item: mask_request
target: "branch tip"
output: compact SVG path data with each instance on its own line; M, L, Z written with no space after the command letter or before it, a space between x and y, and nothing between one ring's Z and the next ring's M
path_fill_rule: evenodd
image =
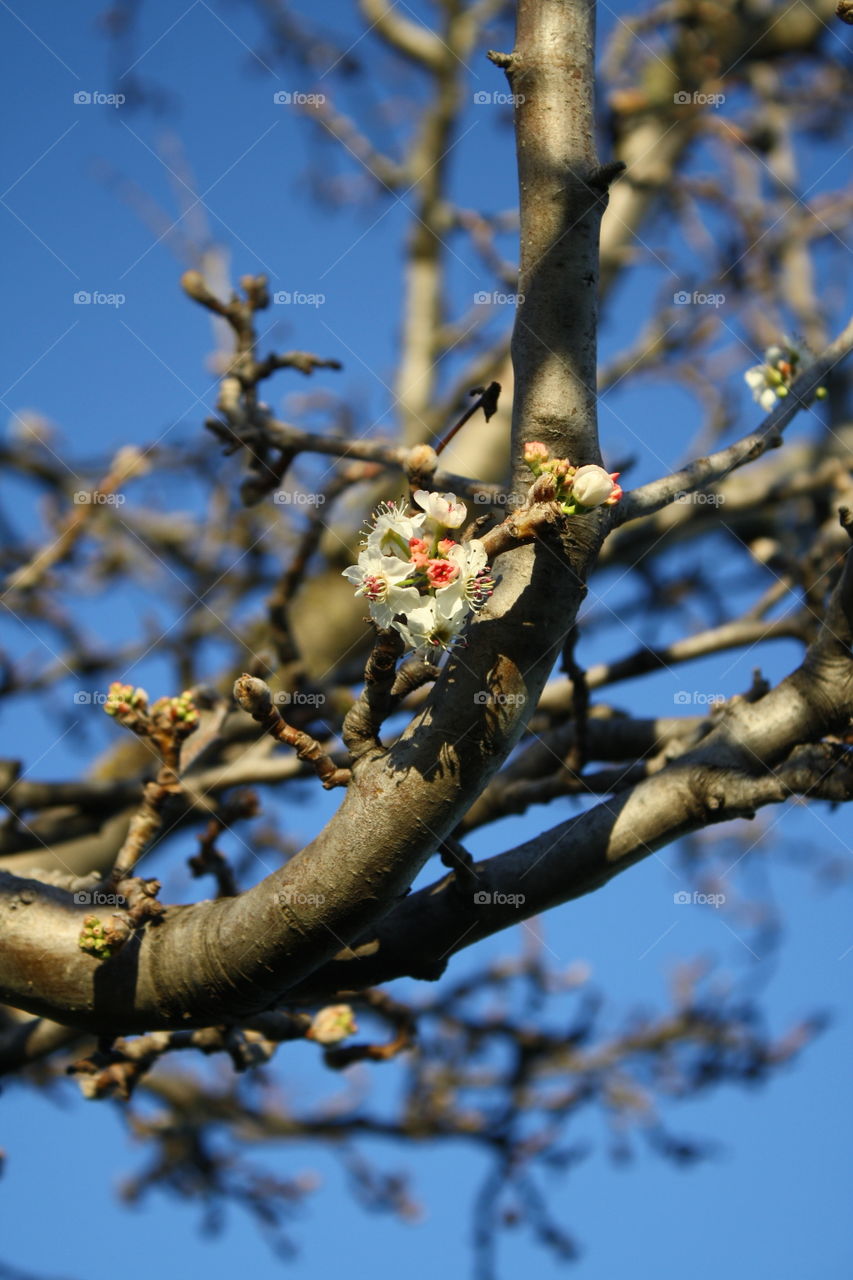
M498 67L507 71L509 71L513 69L516 56L515 53L506 53L494 50L489 50L486 54L487 59Z
M588 179L588 186L603 192L608 191L611 184L623 174L627 168L626 164L621 161L612 161L594 168Z

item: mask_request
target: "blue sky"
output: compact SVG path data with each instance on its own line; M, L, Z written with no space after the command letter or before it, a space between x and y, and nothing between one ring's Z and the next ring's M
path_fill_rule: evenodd
M376 198L355 210L334 211L313 201L308 173L316 136L291 107L275 104L274 93L317 90L317 76L267 69L252 55L260 30L243 5L144 5L132 72L171 94L167 112L131 112L96 99L119 91L121 64L97 29L100 0L69 6L50 0L26 8L19 2L0 7L2 38L11 55L3 84L5 293L11 318L2 358L3 422L34 409L54 421L62 448L85 460L131 442L198 438L214 398L208 318L178 291L179 262L166 237L127 202L125 181L177 221L184 155L211 232L229 250L233 275L266 270L274 290L324 295L322 305L272 308L270 346L305 348L344 361L345 371L328 379L359 407L363 427L391 431L405 202ZM844 1192L851 1175L851 1116L845 1071L852 1045L848 993L853 950L848 891L829 892L790 852L849 855L851 816L822 807L765 811L766 836L757 871L787 925L780 956L751 955L752 942L711 909L674 907L672 894L686 883L676 849L666 849L595 895L552 912L541 928L555 965L584 961L607 994L612 1027L629 1009L665 1006L668 977L685 956L707 955L725 972L754 975L776 1032L818 1006L834 1021L800 1061L754 1093L728 1087L666 1110L671 1129L719 1143L718 1158L684 1173L645 1153L626 1170L606 1161L603 1125L592 1115L581 1118L578 1135L594 1145L592 1157L549 1191L552 1204L585 1249L579 1275L594 1280L631 1268L668 1275L688 1269L696 1280L762 1273L793 1280L814 1269L829 1280L850 1273ZM1 1258L49 1276L88 1276L93 1258L118 1257L127 1280L148 1275L149 1252L126 1244L141 1222L173 1269L204 1265L211 1276L274 1265L254 1226L233 1212L228 1233L214 1244L198 1237L194 1209L158 1196L129 1217L113 1197L115 1182L141 1160L110 1105L82 1104L70 1082L48 1099L11 1084L0 1098L0 1142L8 1156L0 1198ZM411 1167L427 1216L415 1227L369 1217L353 1204L330 1157L312 1148L284 1149L258 1157L284 1177L315 1167L326 1185L295 1227L301 1277L321 1277L347 1260L368 1264L376 1277L433 1275L438 1265L466 1275L470 1202L485 1166L465 1150L397 1150L387 1145L375 1151L384 1167ZM636 455L630 483L641 483L679 460L701 411L682 389L630 385L603 399L601 422L605 456ZM511 131L494 111L478 111L473 102L451 165L460 203L504 210L515 201ZM58 742L46 715L7 701L3 707L4 754L21 754L34 778L75 777L82 752L114 739L110 726L74 720ZM734 694L750 683L754 654L722 656L618 687L619 701L640 714L670 714L678 690ZM578 650L581 662L622 655L638 642L617 615L632 586L615 572L597 578L588 607L615 610L612 625ZM668 282L641 275L608 308L601 344L605 359L630 341L646 317L651 296ZM473 836L472 852L486 856L573 812L566 801ZM543 1278L558 1274L550 1259L518 1232L503 1239L503 1275L533 1266ZM454 262L450 291L461 309L492 282L478 263ZM134 628L106 599L87 601L91 629L117 641ZM700 552L735 598L743 566L722 539ZM309 1078L316 1058L307 1046L280 1055L279 1072L295 1090ZM3 618L3 643L36 662L47 660L44 642ZM764 675L778 679L798 660L796 646L780 642L760 654ZM293 837L310 837L335 797L296 809ZM821 191L833 148L813 143L805 175ZM500 74L481 57L472 66L472 91L503 89ZM336 0L322 11L329 28L358 35L350 8ZM35 495L16 490L13 520L33 528ZM194 511L195 491L169 488L160 497L164 507ZM523 945L522 931L486 944L481 956L515 952ZM270 392L276 409L305 386L283 375ZM689 261L673 249L673 287L689 287ZM821 261L825 295L841 316L842 292ZM737 384L743 430L759 421L745 391ZM398 76L387 95L395 111L412 84ZM673 638L691 623L683 616L659 629L657 640ZM160 669L153 658L130 678L154 681ZM629 8L602 9L604 33ZM797 423L793 437L815 428L815 418ZM80 291L115 301L74 302ZM346 172L325 148L329 172ZM738 346L735 321L721 340ZM756 357L744 346L743 368Z

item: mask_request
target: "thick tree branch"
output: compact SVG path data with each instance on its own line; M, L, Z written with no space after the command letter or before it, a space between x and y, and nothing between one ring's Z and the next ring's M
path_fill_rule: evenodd
M512 340L515 392L513 458L518 481L526 474L522 457L524 443L541 440L555 457L569 457L574 464L600 463L595 406L598 246L599 228L607 194L592 181L599 170L593 135L593 61L595 38L594 5L587 0L561 5L519 0L516 47L508 61L507 76L517 100L516 125L521 220L520 303Z
M424 707L388 753L357 759L343 803L326 828L281 871L237 898L168 909L161 922L130 939L118 954L100 964L76 949L80 917L65 892L31 882L23 886L5 877L0 919L11 932L0 988L31 1011L113 1031L201 1025L262 1010L397 905L425 861L450 834L514 745L572 626L585 589L584 580L604 534L600 513L567 518L559 538L548 535L500 557L494 566L500 582L490 601L467 630L468 646L454 651ZM592 10L588 0L544 8L522 0L515 57L525 84L518 125L524 305L517 319L514 449L520 461L524 440L539 438L578 463L599 459L594 393L597 233L604 199L591 180L598 168L592 141Z
M837 801L853 799L853 759L848 747L819 739L846 729L853 714L853 553L848 552L840 581L832 595L825 624L800 667L760 700L732 699L716 727L669 766L592 809L473 869L479 883L473 892L466 876L464 893L453 874L405 899L389 917L299 989L302 994L372 985L403 975L438 978L452 953L522 920L592 891L668 843L707 825L754 815L757 808L801 795Z

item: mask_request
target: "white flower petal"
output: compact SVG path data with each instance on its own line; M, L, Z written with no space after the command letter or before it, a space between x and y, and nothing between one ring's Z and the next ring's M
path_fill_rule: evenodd
M414 502L423 509L428 517L437 524L447 528L455 528L461 526L467 515L467 507L452 493L441 494L424 490L418 490L413 495Z
M377 578L387 583L399 582L410 574L412 567L408 561L395 556L382 555L376 548L366 547L360 552L357 564L347 567L341 574L360 590L363 586L365 578Z
M450 587L440 590L435 597L422 597L417 607L406 610L406 624L394 623L407 645L416 651L428 653L448 648L456 638L470 611L466 601L453 591L454 583Z
M417 608L423 598L415 587L401 587L391 586L382 599L371 601L369 605L371 616L383 630L391 627L393 618L399 614L409 615L412 610Z
M448 558L459 567L461 573L466 579L474 577L487 565L487 556L485 547L481 540L474 539L467 543L455 545L448 553Z
M464 592L465 583L459 576L453 583L438 589L435 596L436 610L436 617L441 620L452 621L465 616L469 609Z

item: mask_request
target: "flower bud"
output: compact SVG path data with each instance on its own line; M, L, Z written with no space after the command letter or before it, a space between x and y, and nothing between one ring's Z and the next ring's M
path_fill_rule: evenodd
M326 1007L318 1011L312 1021L308 1036L319 1044L328 1045L336 1044L356 1032L357 1027L353 1011L349 1005L341 1004Z
M196 270L188 270L182 275L180 285L188 296L202 305L220 314L225 314L226 306L211 292L202 274Z
M524 460L529 469L536 475L540 474L543 466L549 459L549 450L542 442L529 442L524 445Z
M227 376L220 381L218 401L219 408L228 415L238 415L240 408L240 400L243 388L239 379L233 376Z
M580 467L574 477L572 484L572 496L574 500L583 506L593 508L608 502L614 495L615 482L611 475L598 465L593 464Z
M233 692L235 699L243 710L254 717L259 716L268 716L272 708L272 696L268 685L261 678L245 673L234 683Z
M430 478L435 472L438 465L438 456L436 452L431 446L421 443L412 448L406 457L405 466L407 474L413 477Z
M121 448L115 456L112 466L112 471L119 476L122 482L137 477L146 475L151 470L151 465L144 451L135 446L129 445Z

